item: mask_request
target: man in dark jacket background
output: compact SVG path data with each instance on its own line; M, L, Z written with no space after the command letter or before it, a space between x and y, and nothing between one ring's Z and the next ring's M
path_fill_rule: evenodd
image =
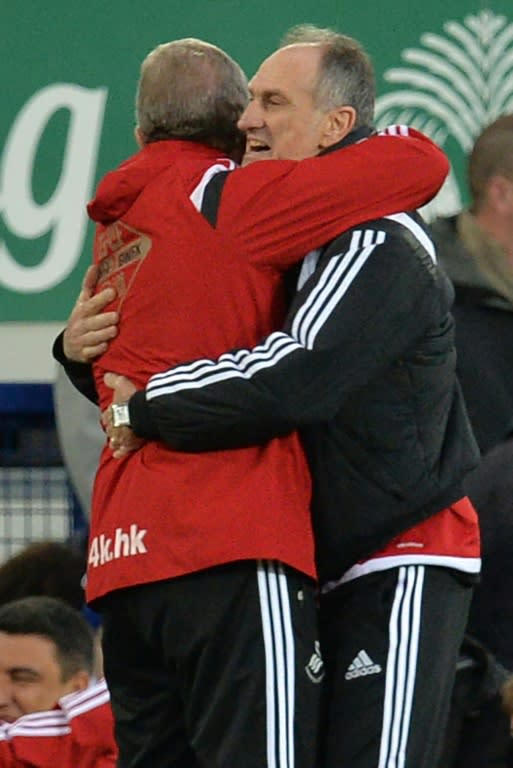
M483 454L513 433L513 283L513 115L504 115L488 126L478 138L470 155L468 165L468 177L472 201L469 207L454 217L437 219L431 225L440 260L455 288L454 314L456 323L457 370L476 438Z
M453 284L455 292L454 314L458 374L473 427L483 458L481 463L467 478L465 488L479 511L482 542L482 577L475 590L470 611L468 631L506 668L513 672L513 603L511 599L511 587L513 583L513 509L511 503L513 496L513 153L513 115L503 115L487 126L477 138L468 160L468 179L471 196L470 206L454 217L437 219L430 225L441 262ZM498 691L473 708L470 717L464 722L455 768L510 767L513 763L508 719L502 710ZM475 679L486 670L478 662ZM484 666L494 665L493 657Z

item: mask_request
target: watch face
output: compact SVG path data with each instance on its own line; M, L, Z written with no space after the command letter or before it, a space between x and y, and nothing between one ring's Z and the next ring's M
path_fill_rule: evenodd
M112 419L114 427L126 426L130 425L129 411L127 402L120 404L112 404Z

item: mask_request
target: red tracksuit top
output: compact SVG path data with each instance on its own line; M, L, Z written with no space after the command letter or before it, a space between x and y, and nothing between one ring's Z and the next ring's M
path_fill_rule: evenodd
M39 712L23 716L13 723L0 723L0 768L115 768L118 752L113 733L113 720L107 688L104 681L100 681L82 692L68 695L61 699L57 708L47 712Z
M102 381L106 370L124 375L142 389L150 376L174 364L196 358L216 357L230 347L250 347L282 323L285 308L282 287L282 274L305 254L359 221L421 205L436 193L447 171L447 161L438 148L417 133L402 130L403 136L380 135L322 157L299 162L279 161L262 162L231 172L224 189L215 229L198 213L205 184L214 172L234 166L212 149L186 140L151 143L104 178L87 210L98 223L93 256L100 269L99 290L112 284L119 295L108 308L120 311L119 333L93 367L102 411L111 403L111 392ZM310 483L306 462L296 433L258 447L196 454L178 453L154 441L122 460L114 460L106 445L102 453L93 493L87 590L91 601L113 590L172 577L243 559L276 559L314 577L315 569L309 509Z

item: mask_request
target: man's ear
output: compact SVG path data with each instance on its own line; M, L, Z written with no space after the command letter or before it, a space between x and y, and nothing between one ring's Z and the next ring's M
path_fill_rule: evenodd
M138 125L134 129L134 136L137 144L140 149L142 149L146 143L146 138Z
M70 677L66 684L67 689L66 693L74 693L86 690L90 683L90 674L85 670L79 670Z
M488 201L496 213L511 218L511 213L513 209L513 182L502 174L497 174L489 180L487 194Z
M326 115L319 145L319 149L324 149L335 144L340 141L352 131L356 122L356 110L350 106L342 106L330 111Z

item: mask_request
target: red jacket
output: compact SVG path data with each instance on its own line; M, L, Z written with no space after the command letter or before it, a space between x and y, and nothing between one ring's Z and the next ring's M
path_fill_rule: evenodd
M48 712L39 712L23 716L13 723L0 723L0 768L115 768L117 758L117 749L113 734L113 720L109 702L109 695L104 681L100 681L82 692L68 695L61 699L57 708Z
M167 141L148 145L103 179L88 210L97 223L95 258L100 270L100 289L112 283L119 295L109 308L120 311L119 335L93 367L102 410L111 402L111 392L102 384L105 371L116 371L143 387L150 376L174 364L199 357L216 357L229 347L250 347L280 324L284 316L283 273L309 250L323 244L348 227L363 220L423 204L438 190L447 170L446 160L432 144L417 134L409 137L379 136L325 156L303 161L260 162L231 173L225 186L215 230L198 211L205 182L215 168L228 168L231 162L218 158L215 150L191 142ZM118 588L172 577L239 559L276 559L313 576L314 562L309 510L310 479L296 434L244 449L196 454L177 453L154 441L122 461L112 459L109 449L104 449L94 488L88 574L88 597L92 600Z

